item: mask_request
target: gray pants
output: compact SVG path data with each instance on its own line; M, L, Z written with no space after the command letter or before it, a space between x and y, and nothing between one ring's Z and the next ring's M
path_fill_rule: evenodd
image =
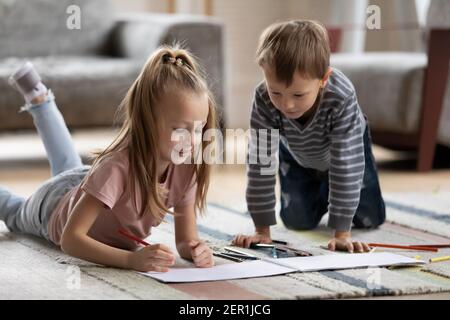
M64 120L55 103L53 94L50 92L45 102L25 108L33 118L34 123L45 147L52 172L52 178L46 181L27 199L13 193L0 185L0 220L4 221L9 230L13 232L21 232L35 235L50 240L47 227L51 215L59 201L67 192L80 183L88 171L90 167L83 165L80 157L77 153Z

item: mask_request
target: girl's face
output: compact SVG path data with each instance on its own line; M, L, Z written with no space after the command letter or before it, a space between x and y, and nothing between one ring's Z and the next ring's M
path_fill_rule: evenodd
M202 141L202 135L203 129L206 124L209 111L208 95L205 93L197 93L185 90L179 90L174 88L169 90L161 99L159 105L159 113L161 117L161 121L159 124L161 128L160 137L160 153L162 161L176 163L182 163L188 157L193 155L193 151L196 150L195 145L200 146Z
M314 104L318 95L321 85L324 85L323 80L317 79L308 79L303 77L297 72L294 73L293 80L290 86L287 88L285 83L279 81L272 67L263 64L262 68L265 76L266 84L270 99L274 106L284 114L288 119L297 119L306 113Z

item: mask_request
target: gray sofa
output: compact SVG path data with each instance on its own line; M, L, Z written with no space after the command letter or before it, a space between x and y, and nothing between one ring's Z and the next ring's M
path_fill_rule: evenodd
M418 149L418 171L424 171L431 170L436 142L450 147L450 74L448 70L450 51L450 0L432 0L428 11L426 27L423 31L425 52L374 52L359 54L351 54L341 53L332 55L331 64L345 73L352 81L356 89L358 100L369 121L375 142L384 146L401 149Z
M198 58L206 73L207 79L220 107L224 107L224 70L223 31L222 24L213 18L185 15L145 14L117 15L110 0L0 0L0 131L20 130L34 128L30 117L18 113L19 108L23 103L23 99L7 82L8 76L27 59L31 60L47 85L55 93L58 104L70 128L109 126L113 124L116 109L121 99L139 72L143 64L153 50L161 44L172 44L176 41L183 43ZM80 9L80 29L69 29L66 22L72 22L73 11L68 10L69 5L77 5Z

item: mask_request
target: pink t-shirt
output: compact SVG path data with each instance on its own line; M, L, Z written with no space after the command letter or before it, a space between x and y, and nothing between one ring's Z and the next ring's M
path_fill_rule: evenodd
M99 215L88 233L90 237L108 245L123 249L132 250L136 249L138 245L133 241L125 238L117 232L118 228L123 228L134 235L142 239L150 235L152 226L156 226L160 223L154 220L149 214L145 214L141 217L134 207L128 184L128 168L129 164L126 149L115 153L102 160L94 170L84 178L82 182L66 194L60 201L52 214L48 224L49 237L56 245L60 245L61 235L73 208L81 196L83 191L100 200L104 205L104 209ZM192 174L193 170L192 165L176 165L170 164L168 170L165 181L161 185L168 191L163 197L165 205L169 208L194 204L197 185ZM137 190L136 208L141 207L141 199Z

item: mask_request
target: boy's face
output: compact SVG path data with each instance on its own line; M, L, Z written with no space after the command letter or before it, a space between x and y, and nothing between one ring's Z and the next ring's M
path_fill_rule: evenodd
M273 67L264 64L262 67L266 82L267 89L271 100L275 107L290 119L296 119L300 117L313 107L319 92L320 88L326 84L326 80L316 79L310 79L302 77L298 72L294 72L292 84L287 88L285 83L278 80Z

